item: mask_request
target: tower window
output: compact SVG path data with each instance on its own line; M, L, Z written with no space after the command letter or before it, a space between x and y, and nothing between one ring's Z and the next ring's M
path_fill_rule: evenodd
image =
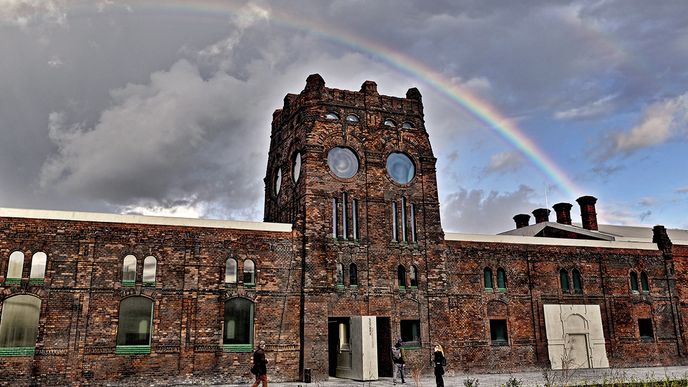
M573 284L573 288L575 293L580 294L582 293L582 283L581 276L580 272L576 269L573 269L572 274Z
M502 268L498 268L497 271L497 286L500 291L505 291L507 286L506 283L506 277L505 270Z
M337 263L336 266L336 274L335 272L336 278L336 286L339 287L343 287L344 285L343 272L343 268L341 263Z
M255 286L256 282L255 263L251 260L244 260L243 277L243 282L244 286L251 287Z
M418 270L416 266L415 265L411 265L410 270L410 284L411 288L417 288L418 286Z
M386 126L391 127L395 127L396 125L396 124L393 120L389 119L386 119L383 124Z
M398 221L397 208L397 204L396 202L392 202L392 239L393 241L397 241L399 240L398 231Z
M337 177L347 179L351 178L356 175L359 167L359 162L356 154L351 149L343 147L335 147L328 152L327 161L329 168Z
M403 153L399 152L394 152L389 154L386 164L386 168L389 175L396 183L403 184L409 183L415 176L415 166L410 157Z
M278 195L280 191L282 179L282 173L281 168L278 168L276 175L274 186L274 191L275 195Z
M507 325L506 320L500 319L496 319L494 320L490 320L490 329L491 341L493 345L506 345L508 342Z
M292 174L294 183L298 182L299 176L300 178L301 166L302 162L300 153L296 153L293 164L293 169Z
M652 323L651 319L647 318L641 318L643 319L638 319L639 335L641 339L651 339L655 336L653 334Z
M357 267L356 263L351 263L349 269L349 280L350 286L358 286Z
M402 129L411 129L413 128L413 124L409 122L404 122L402 125Z
M647 275L645 272L641 272L641 277L640 275L642 291L644 293L649 293L650 289L649 284L649 280Z
M332 201L332 236L335 240L338 236L338 211L337 198L333 198Z
M346 121L352 123L358 123L359 121L359 117L353 114L348 114L346 118Z
M334 112L330 112L326 114L325 118L328 120L339 120L339 116L335 113Z
M417 236L416 215L416 205L412 203L411 206L411 212L410 210L411 216L411 241L415 243L416 241L417 243Z
M407 207L406 202L406 198L402 196L401 213L401 229L402 241L406 242L407 240L407 227L406 222L407 224L406 207Z
M347 217L348 196L346 192L342 192L342 235L343 239L348 239L348 215Z
M359 217L358 200L353 198L352 203L352 235L353 239L357 240L360 239L359 228Z
M561 269L559 275L560 273L560 284L562 291L567 293L570 292L570 288L568 274L567 270L563 269Z
M494 287L493 284L493 274L491 268L487 267L485 268L484 269L484 288L489 291L492 291Z
M639 289L638 282L638 276L636 272L635 271L631 271L630 274L630 278L631 292L634 293L638 293Z
M406 286L406 270L404 266L403 265L399 265L397 271L398 287L403 290Z

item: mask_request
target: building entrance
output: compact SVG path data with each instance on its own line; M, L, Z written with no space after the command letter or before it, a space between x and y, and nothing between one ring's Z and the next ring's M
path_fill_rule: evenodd
M378 380L378 356L377 321L375 316L353 316L351 317L333 317L328 319L328 372L330 376L365 381Z
M391 344L392 340L390 318L388 317L376 317L377 333L377 352L378 374L379 377L393 377L393 364L391 356Z

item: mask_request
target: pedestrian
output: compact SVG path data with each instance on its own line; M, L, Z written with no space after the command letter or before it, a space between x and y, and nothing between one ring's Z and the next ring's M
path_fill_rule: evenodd
M434 352L432 357L432 361L434 369L434 373L436 378L436 387L444 387L443 374L444 376L444 366L446 366L446 358L444 354L442 346L438 342L434 348Z
M404 351L402 348L402 340L398 338L398 340L392 349L392 359L394 364L393 371L393 384L396 385L398 377L400 376L401 384L405 384L404 375L404 370L405 358Z
M255 382L251 387L258 387L261 381L262 383L262 387L268 387L267 366L268 361L265 355L265 341L260 341L258 347L253 354L253 365L251 371L255 376Z

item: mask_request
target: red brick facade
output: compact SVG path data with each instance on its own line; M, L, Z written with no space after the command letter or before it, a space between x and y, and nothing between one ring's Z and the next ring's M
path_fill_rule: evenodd
M688 246L672 245L661 228L655 230L655 243L639 243L640 249L613 243L524 243L444 234L441 227L434 158L424 123L422 100L418 90L410 88L405 99L378 95L375 83L366 81L359 92L326 88L320 75L311 75L300 95L287 94L283 108L274 113L265 187L265 221L290 224L262 227L210 221L201 225L121 217L114 220L71 219L67 217L0 214L0 306L16 294L31 294L41 300L38 334L33 355L17 356L10 351L0 358L0 383L59 385L98 384L114 381L146 382L192 379L214 382L248 381L251 354L223 348L224 302L240 296L255 304L252 344L265 339L271 380L301 380L306 368L316 381L327 377L331 370L329 322L352 316L378 316L387 347L401 334L401 321L419 321L419 343L406 351L411 368L424 366L427 373L431 347L434 342L444 343L449 372L468 370L512 370L545 367L549 364L543 304L599 304L610 366L685 364L688 267ZM132 295L143 295L154 302L149 354L118 354L116 346L120 301ZM352 178L337 178L328 165L328 151L341 146L355 153L359 167ZM257 267L255 286L225 283L225 263L231 257L241 263L251 259ZM410 157L416 176L402 185L389 176L386 164L389 154L400 152ZM38 251L48 254L44 283L31 281L31 256ZM22 279L7 282L8 258L13 251L24 252ZM581 292L561 290L560 270L580 272ZM123 286L123 258L129 254L138 257L134 286ZM484 268L505 272L505 289L485 289ZM508 340L497 344L491 340L490 320L506 320ZM647 273L649 292L630 292L629 272ZM157 258L155 283L143 283L143 257ZM653 339L639 337L638 319L652 319ZM380 374L385 374L389 354L380 353ZM406 268L405 287L399 287L398 267ZM301 161L298 181L293 177L297 153ZM358 282L353 286L349 270L355 264ZM550 233L546 236L571 238L576 235ZM412 283L411 268L417 271L417 283ZM337 264L342 266L343 276L338 279Z

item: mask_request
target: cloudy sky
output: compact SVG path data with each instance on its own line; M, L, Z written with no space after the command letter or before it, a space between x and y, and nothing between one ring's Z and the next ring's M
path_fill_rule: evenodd
M512 216L563 201L574 203L573 220L580 219L575 199L586 193L597 197L601 222L688 228L688 3L684 1L438 1L416 0L264 1L162 1L0 0L0 207L10 207L153 214L261 221L271 113L282 105L283 95L302 91L307 75L320 72L329 87L358 90L364 80L375 80L382 94L403 96L409 87L418 87L423 95L427 127L438 161L438 175L444 230L490 234L513 228Z

